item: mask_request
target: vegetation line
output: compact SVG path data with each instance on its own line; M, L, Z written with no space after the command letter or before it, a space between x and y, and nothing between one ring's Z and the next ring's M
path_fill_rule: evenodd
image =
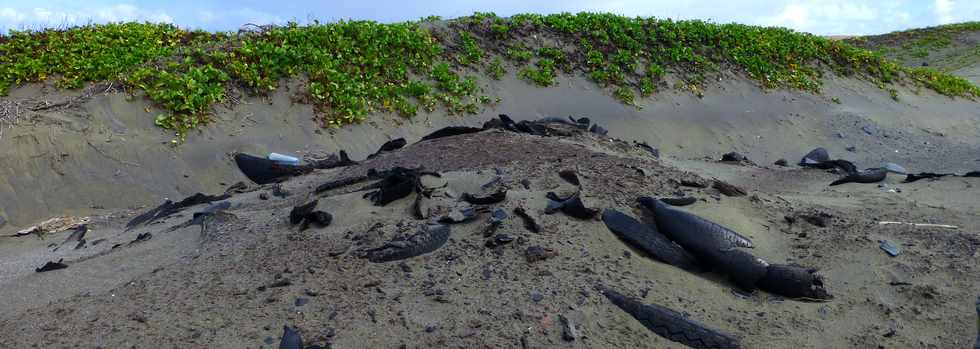
M441 107L451 114L475 113L496 101L477 85L478 75L500 80L511 66L518 77L541 87L559 84L560 74L584 74L628 105L663 88L682 88L700 95L705 82L730 69L745 74L767 88L788 87L818 92L825 72L869 80L884 89L886 84L900 83L923 86L948 96L974 98L980 95L980 89L964 80L929 68L904 68L874 52L845 43L782 28L648 18L635 18L592 13L541 15L523 14L504 19L491 13L479 13L447 22L433 17L414 22L383 24L367 21L346 21L263 28L257 31L236 33L191 31L165 24L121 23L82 26L62 30L14 31L0 38L0 95L17 85L52 80L57 87L77 88L88 82L112 81L121 83L132 93L141 93L167 111L155 119L159 126L173 130L182 141L188 131L206 122L212 106L226 99L230 89L241 89L253 94L266 94L276 89L281 79L295 77L304 79L306 88L301 97L314 106L324 126L334 127L357 122L377 111L396 112L409 118L421 109L432 112Z

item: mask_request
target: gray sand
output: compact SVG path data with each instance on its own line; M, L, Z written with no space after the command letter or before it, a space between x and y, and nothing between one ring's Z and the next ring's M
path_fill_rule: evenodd
M245 98L243 104L217 108L214 123L188 136L188 142L176 148L166 146L173 136L152 125L153 116L160 112L139 99L128 101L124 94L99 95L76 108L31 114L25 121L4 131L0 150L5 166L0 169L0 213L10 221L6 229L27 226L56 214L84 215L94 208L114 209L156 204L168 197L182 197L197 192L218 192L243 178L228 154L239 151L263 155L273 151L295 155L335 153L342 148L360 160L390 138L405 137L411 143L431 131L449 125L478 125L502 112L519 120L555 116L586 116L608 128L612 137L646 142L661 149L667 157L683 159L718 157L727 151L739 151L758 163L768 164L780 158L794 160L816 146L824 146L834 155L870 168L888 161L901 164L914 172L969 171L979 168L980 109L977 102L940 96L931 91L899 89L900 102L868 83L829 77L822 96L793 91L764 91L743 78L735 77L708 88L703 99L682 91L663 91L633 107L621 104L581 77L561 76L558 88L538 88L509 77L484 87L504 100L497 106L469 116L420 115L410 120L391 115L380 115L365 123L334 130L317 129L311 106L290 102L297 86L284 86L268 99ZM65 98L65 93L46 87L30 86L13 91L9 99L30 100ZM868 135L861 129L866 126L874 132ZM856 146L856 153L844 150ZM841 104L830 101L837 96Z
M656 160L630 146L587 135L565 139L545 138L494 131L416 144L353 167L322 171L283 183L292 196L259 200L268 187L232 197L231 216L205 229L169 229L186 221L197 207L166 220L128 232L119 230L131 215L98 216L91 226L111 243L131 241L138 233L153 232L154 239L89 258L49 252L29 237L16 240L23 248L35 251L30 257L2 255L5 272L15 276L3 280L0 329L10 346L95 346L260 347L267 336L277 340L283 324L297 326L307 342L331 342L335 348L372 347L519 347L522 339L532 347L680 347L651 333L592 289L599 282L649 302L674 308L703 323L738 336L747 348L888 347L964 347L975 338L973 301L980 282L978 266L980 219L976 205L978 179L952 179L903 185L890 176L887 185L903 189L896 194L874 185L825 186L836 176L819 170L747 166L690 160ZM636 217L645 217L634 205L637 195L667 196L681 191L701 199L687 210L723 224L751 238L757 246L752 252L776 263L792 262L820 268L835 299L822 304L792 300L759 291L745 297L732 292L733 284L714 273L695 274L645 258L613 236L600 221L541 214L546 191L567 192L574 189L556 175L559 169L575 169L582 179L585 204L595 208L615 207ZM410 215L411 197L383 207L372 206L353 186L322 194L318 208L334 214L333 225L300 232L285 221L290 207L310 201L313 186L374 168L422 164L445 173L451 190L471 190L499 169L507 175L503 185L512 189L502 208L526 207L545 229L532 234L513 216L496 232L516 237L518 241L496 248L484 247L485 218L454 226L449 243L433 253L398 262L370 263L357 254L421 224ZM712 189L680 187L680 179L699 179L700 172L745 188L749 196L727 197ZM40 261L63 256L71 262L68 269L39 274L26 271L11 259ZM821 228L800 221L788 225L783 216L818 212L832 215L829 227ZM579 324L584 337L573 343L563 342L557 316L562 315ZM957 230L876 225L878 219L959 225ZM553 248L559 256L528 264L523 251L533 244ZM902 246L903 254L892 259L877 248L881 238ZM257 288L285 277L293 283L283 288ZM43 292L69 285L74 292ZM308 298L308 305L295 306L296 298ZM79 253L92 255L106 250L97 248ZM127 271L113 273L108 263ZM530 190L517 182L530 179Z
M244 98L241 104L217 107L214 121L177 148L166 145L173 136L151 125L156 109L118 93L100 94L73 107L32 114L4 130L0 145L0 214L10 221L0 229L2 236L57 215L92 216L87 248L55 247L71 232L0 240L0 347L263 347L267 336L277 341L283 325L297 326L308 343L332 342L335 348L520 347L522 340L532 347L680 347L646 330L592 289L601 282L629 295L676 309L703 323L738 336L747 348L902 347L957 348L973 344L976 290L980 288L980 204L977 178L949 178L905 184L893 173L881 184L826 186L838 176L823 171L769 165L783 157L792 164L817 145L864 168L895 162L914 172L980 171L980 102L939 96L931 91L899 88L899 102L868 83L829 77L822 95L791 91L764 91L738 76L711 86L702 99L681 91L662 91L636 107L624 106L582 78L560 76L558 88L540 89L509 77L484 87L504 101L473 116L420 115L410 120L387 114L340 130L316 129L311 106L290 102L297 87L286 84L269 98ZM734 229L754 240L754 253L776 263L797 263L820 268L835 299L824 304L790 300L763 292L733 294L733 284L715 273L694 274L646 258L614 237L600 221L543 214L545 192L569 193L574 189L556 176L559 169L575 169L583 179L583 199L589 207L618 209L636 217L645 217L635 204L636 196L694 195L700 201L685 209ZM358 257L360 252L423 224L411 216L409 197L383 207L372 206L353 185L315 197L312 188L325 181L396 165L419 166L446 173L453 190L472 190L499 169L507 173L508 199L498 207L526 207L545 229L531 234L513 214L497 232L517 239L508 245L487 249L482 233L487 213L475 222L453 226L450 241L435 253L380 265ZM125 232L124 223L167 198L180 199L196 192L217 193L245 178L231 161L230 153L330 154L344 148L358 161L391 138L406 137L410 146L352 167L315 172L282 184L293 196L261 200L269 185L232 197L230 215L207 227L172 228L188 221L197 206L156 223ZM544 138L494 131L411 145L430 131L449 125L480 125L501 112L519 120L555 116L589 117L611 131L610 137L647 142L662 151L663 160L605 137ZM319 208L335 215L333 225L301 232L286 221L290 207L320 198ZM34 85L14 90L5 101L59 100L80 94ZM748 196L727 197L716 190L680 187L680 179L723 180L747 190ZM828 227L786 222L785 216L818 213L832 216ZM562 341L559 314L579 324L584 337L570 343ZM529 264L523 253L532 244L552 248L559 256ZM958 229L879 226L882 220L957 225ZM759 165L738 165L715 162L728 151L738 151ZM35 274L34 268L63 257L69 269ZM889 240L903 250L892 258L878 248L878 240ZM288 287L258 289L283 277L292 281ZM152 240L130 244L140 233L153 233ZM308 305L296 306L296 298L309 299Z

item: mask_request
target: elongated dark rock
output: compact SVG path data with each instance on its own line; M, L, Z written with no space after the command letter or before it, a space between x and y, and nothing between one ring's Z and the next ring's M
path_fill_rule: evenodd
M769 264L765 261L744 250L736 248L718 251L706 260L718 272L729 277L736 285L746 290L753 290L758 287L757 283L767 275Z
M583 132L582 125L574 121L574 123L564 119L551 117L535 121L526 121L514 122L511 118L504 114L500 114L498 120L493 120L489 121L484 124L484 129L499 128L513 132L522 133L539 136L568 136Z
M696 258L673 242L650 225L644 224L625 214L614 209L606 209L602 215L602 219L608 229L626 243L642 251L654 259L672 265L689 270L695 270L699 268Z
M585 207L578 193L574 194L568 198L560 198L553 191L546 194L549 200L554 201L545 212L549 214L559 210L570 216L581 219L591 219L600 211L597 209Z
M197 193L176 203L176 208L181 209L192 206L200 204L209 203L216 201L224 200L232 196L228 194L218 195L208 195L200 193Z
M832 298L824 287L822 278L815 273L815 269L783 265L772 265L746 251L736 247L751 247L751 241L728 229L699 217L668 206L659 201L641 197L640 201L643 206L653 211L659 230L697 257L701 261L730 277L736 284L745 289L759 288L773 293L795 298L824 299Z
M744 155L737 152L729 152L722 155L721 161L726 162L750 162L750 160L745 156Z
M311 162L311 166L316 169L328 169L348 166L356 164L356 162L350 159L346 151L340 150L337 155L332 155L325 159Z
M856 167L852 162L845 160L838 159L834 160L830 160L822 162L818 164L808 165L804 167L809 167L827 170L837 169L846 174L853 174L858 172Z
M485 128L499 127L509 131L517 132L516 124L508 115L504 114L499 114L497 120L492 120L484 125L484 129Z
M330 225L332 221L333 217L330 213L323 211L317 210L313 211L306 215L306 224L312 223L317 225L321 227L326 227ZM302 227L305 231L306 226Z
M367 181L369 177L365 175L361 175L359 176L355 176L343 178L324 183L318 186L315 190L316 193L320 193L339 188Z
M978 297L976 301L976 311L978 315L978 318L976 323L977 327L977 331L976 340L974 345L974 349L980 349L980 297Z
M740 348L739 340L731 335L709 327L688 318L676 311L656 304L643 304L638 300L628 297L608 288L602 287L601 291L611 302L638 321L651 331L664 338L697 349L727 349Z
M848 174L858 173L856 167L849 161L837 159L838 160L831 160L827 151L823 148L816 148L802 158L799 165L805 167L810 167L822 169L830 169L837 168Z
M460 135L474 133L482 131L484 129L480 128L463 126L449 126L435 131L421 138L420 142L425 141L441 138Z
M225 191L226 194L239 194L243 193L248 192L250 188L249 187L244 181L238 181L227 188Z
M887 175L887 170L883 168L876 168L872 169L868 169L860 172L849 174L846 176L831 183L830 186L834 186L849 183L875 183L883 181Z
M597 124L593 124L591 128L590 127L589 132L600 135L607 135L609 131L602 127Z
M200 211L193 213L192 219L196 219L200 217L200 216L213 215L220 212L227 210L231 208L231 203L228 201L220 201L222 202L215 203L210 205L204 209Z
M964 174L963 177L980 177L980 171L971 171Z
M723 194L727 196L744 196L748 194L742 189L738 187L723 181L719 180L714 180L712 187L718 190Z
M822 277L816 273L816 269L808 268L792 265L773 264L769 266L766 276L758 282L759 288L769 292L789 297L816 300L827 300L833 298L825 288Z
M378 191L370 196L375 205L380 206L384 206L394 201L405 197L416 191L418 177L420 173L416 170L401 168L394 168L382 180Z
M573 185L577 186L581 186L581 182L577 175L575 171L571 170L562 170L558 172L560 178Z
M283 164L264 158L242 153L237 153L234 157L236 164L245 176L257 184L266 184L276 182L290 177L302 175L313 171L313 166L303 165L293 165Z
M585 207L579 195L575 195L574 197L564 202L561 209L562 212L570 216L581 219L592 219L599 211L598 209Z
M87 224L81 224L74 228L73 232L70 234L62 244L72 242L78 242L83 240L88 230Z
M522 219L525 228L530 231L535 233L539 233L542 229L539 223L522 207L516 207L513 212Z
M429 253L434 251L443 246L448 240L450 233L450 226L446 225L428 225L416 233L406 238L393 240L386 243L380 247L366 251L366 256L369 261L377 263L393 261L405 259Z
M651 146L645 142L638 142L634 141L634 146L635 146L644 150L651 154L653 157L658 158L660 154L658 149Z
M224 200L232 196L230 194L216 195L206 195L201 193L197 193L176 203L169 200L152 210L135 217L126 224L127 229L146 223L165 218L184 209L184 208L200 204L209 203L215 201Z
M814 166L830 160L828 151L821 147L819 147L814 149L808 153L803 157L799 163L800 166Z
M502 190L486 196L475 196L471 194L467 193L462 194L460 198L468 203L476 205L487 205L499 203L506 199L507 192L506 190Z
M44 272L62 269L64 269L69 266L63 263L63 259L59 259L58 263L49 261L41 267L35 269L35 272Z
M290 223L294 225L299 223L303 221L306 217L314 211L318 203L318 200L314 200L302 205L296 206L291 210L289 215L290 219Z
M303 349L303 342L300 334L296 330L284 325L283 327L284 331L278 349Z
M687 206L693 204L697 202L697 198L689 196L688 197L666 198L660 198L660 200L672 206Z
M659 200L647 197L641 197L638 202L653 213L659 230L674 241L697 255L696 250L726 250L735 247L744 247L749 248L753 247L751 240L725 227L690 213L670 207Z
M135 217L129 221L126 225L127 229L137 226L155 219L161 215L161 212L167 211L173 209L175 203L166 199L164 203L149 211L143 213Z
M377 153L391 151L399 149L407 145L407 141L403 138L397 138L384 143L379 149Z
M832 160L826 161L813 167L824 169L838 169L842 172L846 174L853 174L858 172L857 168L854 164L849 161L845 160L838 159L836 160Z
M728 276L739 286L748 290L755 289L758 281L766 275L768 263L736 247L752 247L751 241L731 230L720 225L697 216L671 207L658 200L646 197L640 199L641 205L653 211L658 229L665 235L691 253L700 261Z
M569 120L574 123L575 126L579 128L584 130L588 128L591 122L591 120L587 117L583 117L578 119L574 119L572 116L568 116Z
M924 172L920 173L914 174L911 173L907 174L904 182L909 183L924 179L931 179L943 177L948 176L953 176L956 174L948 173L939 173Z

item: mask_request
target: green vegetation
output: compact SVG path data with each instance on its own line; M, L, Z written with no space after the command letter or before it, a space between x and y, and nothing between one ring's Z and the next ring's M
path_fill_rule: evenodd
M486 72L488 76L495 80L499 80L503 77L506 72L505 68L503 68L503 63L501 59L497 56L488 66Z
M550 59L540 59L535 64L537 68L526 67L520 70L519 75L523 78L539 86L546 87L551 86L556 84L555 77L555 62Z
M887 54L905 58L910 56L916 58L924 58L928 56L930 51L949 47L955 36L960 33L972 31L980 31L980 22L964 22L895 32L869 37L858 37L846 39L850 43L859 47L880 51Z
M975 46L968 38L965 42L957 38L968 32L980 32L980 22L965 22L889 33L881 35L849 38L845 41L857 47L875 51L888 58L897 60L901 63L910 66L918 66L924 62L942 70L952 70L980 62L980 47Z
M625 102L630 100L620 87L636 88L640 96L649 95L659 87L667 87L664 77L669 73L682 81L679 85L697 94L701 93L705 81L718 74L722 66L739 70L768 88L788 87L818 92L822 83L822 74L827 70L868 80L878 85L903 81L918 83L947 95L972 98L980 96L980 90L965 81L934 70L904 68L876 53L854 47L846 43L781 28L767 28L735 24L716 24L700 21L675 21L650 18L629 18L609 14L566 13L545 16L530 14L516 15L506 20L487 15L461 22L462 26L482 37L491 38L488 23L507 23L512 29L517 28L558 42L558 47L575 47L573 52L546 47L539 48L538 55L552 60L533 64L539 68L526 67L521 70L521 76L539 85L548 86L553 85L552 63L558 63L566 71L582 71L599 84L613 87L613 95ZM512 46L507 42L501 42L507 49L503 55L518 63L529 62L532 56L521 46ZM558 52L563 57L576 57L565 60L547 55ZM645 72L637 72L641 63L646 63Z
M459 38L462 44L462 54L457 57L457 61L462 65L469 65L472 63L480 63L484 57L484 53L470 33L463 31L459 31Z
M788 29L689 21L677 21L590 13L543 15L524 14L502 19L491 13L476 13L472 16L446 22L432 16L416 22L383 24L367 21L350 21L302 26L292 24L239 34L181 30L171 25L130 23L82 26L64 30L14 31L0 38L0 94L23 83L50 81L61 88L77 88L88 82L119 81L132 93L141 93L167 111L155 119L158 125L175 131L179 138L208 119L212 106L225 100L229 89L240 88L259 96L275 90L284 78L299 78L306 82L305 97L315 108L323 125L333 127L359 122L375 111L395 112L410 118L421 109L430 112L443 108L450 113L473 113L496 99L481 95L476 76L463 76L464 71L476 72L498 80L505 74L502 58L514 63L519 77L540 87L560 84L559 72L586 75L624 103L634 104L636 96L646 97L664 88L679 87L701 96L705 82L720 75L722 69L739 71L767 88L794 88L818 92L825 71L867 80L884 89L891 83L912 83L949 96L973 98L980 95L980 89L966 81L932 69L903 67L875 52ZM923 36L922 45L942 45L942 37ZM942 30L964 30L980 26L974 21Z
M517 62L526 62L530 61L534 54L529 50L525 49L522 45L517 47L512 47L507 50L507 56L511 59Z
M366 21L351 21L300 27L294 24L240 36L230 34L187 31L168 25L130 23L86 26L63 30L47 30L39 32L15 32L0 38L0 92L6 92L10 86L28 82L54 80L56 86L74 88L88 81L115 80L143 93L169 112L156 118L158 125L175 131L180 139L191 129L206 121L211 106L224 100L227 89L239 85L256 94L263 94L275 90L282 79L302 75L308 79L307 91L309 99L320 113L323 125L336 126L357 122L375 111L397 112L406 116L415 115L419 106L432 111L439 101L452 113L476 112L478 103L474 96L478 89L473 78L462 78L449 67L443 46L427 31L412 23L382 24ZM483 55L466 32L460 34L464 61L477 64Z

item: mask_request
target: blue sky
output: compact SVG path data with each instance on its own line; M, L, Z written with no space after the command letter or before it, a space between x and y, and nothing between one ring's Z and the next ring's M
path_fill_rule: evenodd
M623 0L601 1L567 0L521 0L419 1L377 0L344 1L328 0L273 1L265 0L220 1L186 0L152 1L122 1L100 0L78 1L4 0L0 5L0 30L52 27L93 22L134 21L170 22L182 27L212 30L236 30L244 23L266 24L293 21L304 23L312 19L323 21L354 18L386 22L414 20L431 14L449 18L470 14L474 11L492 11L502 16L526 12L543 13L591 11L609 12L632 16L649 16L678 19L704 19L722 23L735 22L750 24L782 26L822 35L845 34L871 34L955 22L980 20L980 0L878 0L856 1L826 0L739 0L717 1L689 0Z

